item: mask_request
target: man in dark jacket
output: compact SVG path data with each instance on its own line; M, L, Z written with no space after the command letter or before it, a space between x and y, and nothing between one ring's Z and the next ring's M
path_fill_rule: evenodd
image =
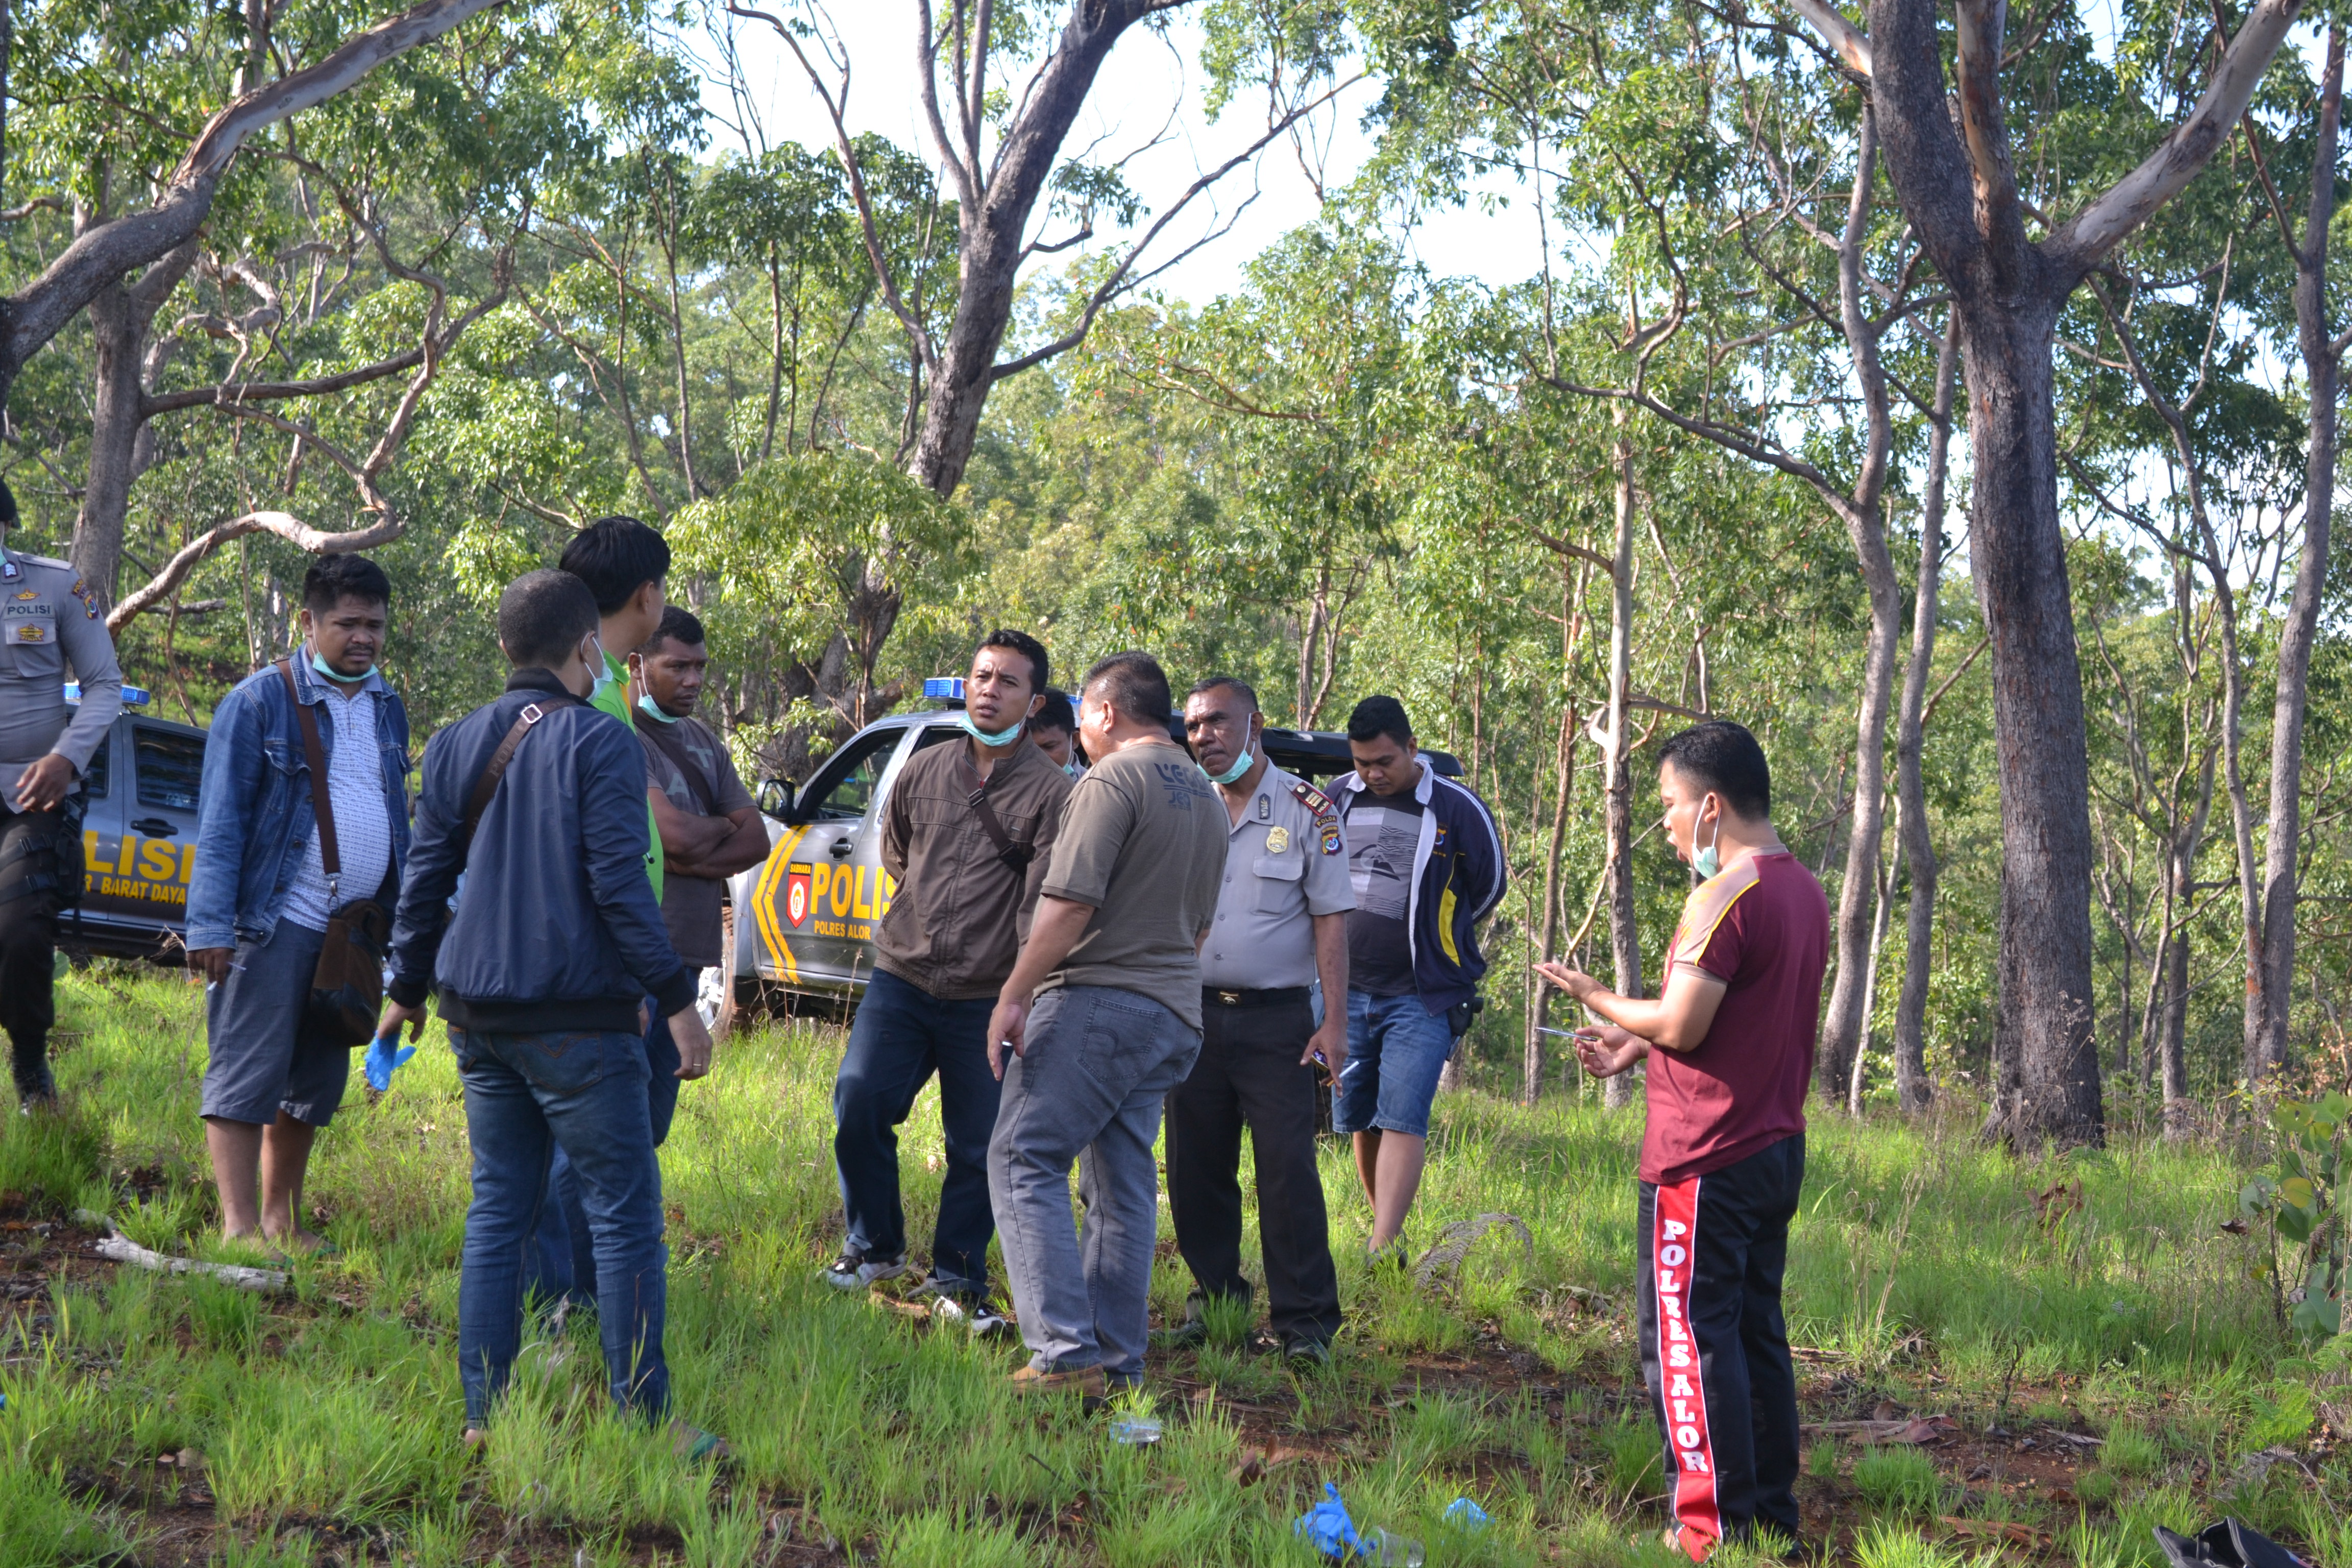
M1501 901L1507 869L1492 813L1471 789L1439 775L1418 748L1404 710L1396 698L1378 694L1358 703L1347 728L1356 770L1336 781L1332 794L1342 821L1357 908L1349 913L1348 1058L1334 1096L1333 1130L1351 1136L1360 1180L1375 1214L1370 1246L1374 1254L1403 1251L1402 1233L1423 1173L1431 1107L1441 1071L1467 1025L1469 1006L1486 965L1475 940L1475 926Z
M712 1045L694 1005L694 977L676 955L643 868L648 847L643 747L629 729L584 702L604 664L594 598L576 576L539 570L509 585L497 611L499 643L513 667L504 696L436 733L425 752L414 841L395 923L385 1033L419 1017L428 986L436 991L464 1085L473 1169L461 1279L458 1341L468 1443L478 1442L520 1345L524 1247L544 1199L551 1145L563 1151L579 1183L593 1238L603 1342L614 1399L649 1418L667 1410L669 1380L663 1351L667 1256L638 1005L650 994L678 1045L682 1079L707 1073ZM710 1436L672 1422L679 1450L698 1458L719 1447ZM463 872L467 889L453 918L446 905ZM482 787L502 751L504 773Z

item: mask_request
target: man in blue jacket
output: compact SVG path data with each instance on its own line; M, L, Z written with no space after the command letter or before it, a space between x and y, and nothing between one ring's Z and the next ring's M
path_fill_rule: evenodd
M1493 816L1470 788L1439 775L1419 750L1404 709L1393 696L1375 695L1357 704L1347 731L1356 771L1336 781L1334 795L1344 834L1357 907L1349 913L1348 1058L1334 1096L1333 1130L1351 1135L1359 1177L1375 1213L1370 1251L1403 1257L1402 1229L1423 1174L1431 1106L1441 1073L1466 1024L1486 963L1475 943L1475 925L1500 903L1507 884L1506 864Z
M305 574L299 649L244 679L216 706L205 752L186 934L191 969L206 976L208 1059L200 1100L226 1237L263 1237L286 1249L316 1250L324 1243L301 1226L301 1191L313 1140L336 1111L349 1078L349 1047L306 1026L306 1009L331 914L354 900L390 901L407 849L407 722L401 700L379 674L391 586L382 569L356 554L320 557ZM340 859L337 877L325 870L299 711L307 706L316 719Z
M667 1412L669 1379L663 1350L667 1250L646 1090L648 1068L637 1008L646 995L668 1020L686 1080L707 1073L712 1045L695 1008L694 974L677 959L644 868L648 845L643 748L632 731L585 702L604 666L595 599L576 576L536 570L509 584L498 605L498 639L513 668L503 696L438 732L425 751L414 847L395 920L385 1033L420 1017L428 987L436 991L464 1086L474 1173L462 1259L458 1339L468 1445L479 1442L520 1345L524 1252L544 1201L551 1147L562 1150L579 1185L593 1241L603 1345L615 1403L651 1419ZM698 1458L721 1448L716 1438L673 1420L678 1451ZM453 917L447 904L463 872L467 888Z

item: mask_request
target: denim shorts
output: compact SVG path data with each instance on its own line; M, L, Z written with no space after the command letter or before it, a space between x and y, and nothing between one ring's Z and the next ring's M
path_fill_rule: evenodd
M208 1058L202 1083L201 1116L251 1124L273 1123L281 1110L295 1120L315 1127L328 1126L344 1094L350 1069L351 1047L324 1042L305 1027L304 1016L325 934L280 917L267 942L239 942L227 976L206 994Z
M1347 994L1348 1059L1339 1079L1333 1101L1333 1130L1343 1134L1370 1131L1391 1131L1425 1137L1439 1077L1455 1045L1446 1015L1430 1015L1417 995L1377 996L1351 989Z

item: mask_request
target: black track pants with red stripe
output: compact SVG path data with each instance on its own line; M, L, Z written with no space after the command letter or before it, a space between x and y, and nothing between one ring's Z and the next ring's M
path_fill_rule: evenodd
M1640 1184L1641 1259L1637 1300L1643 1365L1665 1441L1669 1483L1680 1542L1696 1561L1704 1561L1717 1541L1744 1537L1754 1525L1768 1525L1794 1541L1801 1524L1792 1488L1800 1468L1798 1407L1781 1299L1790 1225L1797 1210L1804 1166L1804 1139L1799 1133L1718 1171L1672 1184Z

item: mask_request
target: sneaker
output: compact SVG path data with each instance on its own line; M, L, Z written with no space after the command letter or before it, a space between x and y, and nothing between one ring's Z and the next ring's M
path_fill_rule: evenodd
M1006 1331L1012 1325L986 1297L956 1293L942 1293L935 1297L930 1307L930 1317L936 1321L962 1324L973 1338L989 1338Z
M845 1247L842 1255L828 1267L824 1274L825 1281L835 1289L846 1291L864 1289L881 1281L898 1278L906 1272L907 1261L903 1253L893 1258L875 1259L855 1247Z
M1026 1364L1011 1374L1009 1382L1013 1394L1023 1396L1049 1394L1077 1393L1093 1401L1107 1398L1107 1374L1100 1363L1087 1368L1041 1372Z
M1307 1335L1286 1335L1282 1347L1283 1360L1291 1369L1303 1372L1328 1367L1332 1359L1330 1348L1328 1343Z

